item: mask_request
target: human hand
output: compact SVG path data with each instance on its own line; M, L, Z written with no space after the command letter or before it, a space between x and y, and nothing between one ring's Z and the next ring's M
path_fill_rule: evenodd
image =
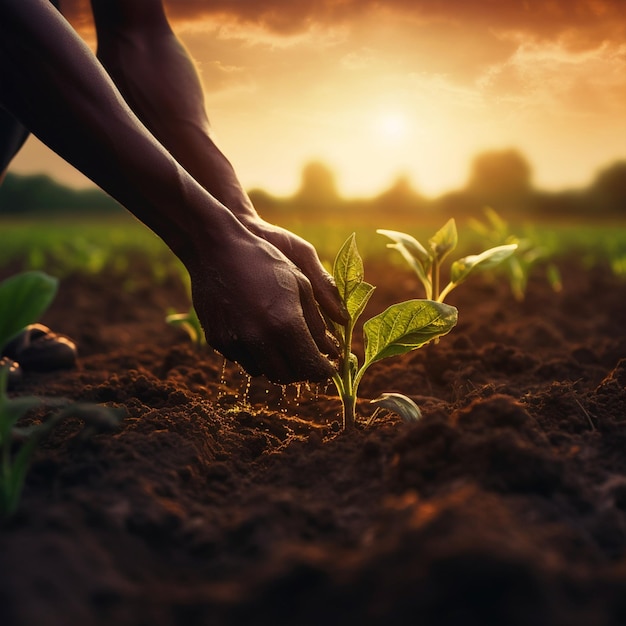
M310 282L316 299L323 312L334 321L340 324L345 324L348 320L348 314L341 300L332 276L323 268L314 246L302 238L283 228L269 223L256 215L253 219L241 219L245 226L258 236L269 242L277 248L300 269Z
M326 328L316 303L311 284L305 275L273 245L241 227L239 234L231 234L218 244L195 255L187 255L186 264L191 277L193 302L209 344L227 358L237 362L252 376L263 374L271 381L284 384L300 381L323 381L331 377L335 368L326 356L337 357L337 348L326 332ZM321 291L326 294L330 289L321 285Z

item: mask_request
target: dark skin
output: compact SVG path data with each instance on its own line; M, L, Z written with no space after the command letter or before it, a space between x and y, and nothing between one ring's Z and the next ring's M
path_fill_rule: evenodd
M210 345L230 359L238 362L252 375L263 374L275 382L320 381L332 376L333 368L327 356L335 357L337 349L328 337L319 308L337 322L345 322L345 314L331 277L323 268L313 247L296 235L260 219L228 160L216 146L205 111L202 89L194 65L167 23L161 0L91 0L98 36L98 61L48 0L0 0L0 106L0 166L5 166L24 138L19 129L28 129L127 208L166 242L189 270L194 303Z

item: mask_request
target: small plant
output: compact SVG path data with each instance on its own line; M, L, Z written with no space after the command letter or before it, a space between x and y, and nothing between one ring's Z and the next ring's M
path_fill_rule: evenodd
M186 332L196 348L200 348L206 345L205 335L195 309L192 306L187 313L170 313L166 318L166 322L171 325L180 327Z
M53 429L68 417L76 417L83 420L85 425L83 433L87 434L116 428L123 417L125 410L84 403L70 403L66 400L45 400L32 396L11 398L7 396L8 366L0 367L0 519L6 519L16 512L31 459L38 446ZM22 427L18 426L18 421L33 409L47 404L62 408L44 422Z
M487 242L491 244L517 244L516 253L505 259L500 268L506 273L514 297L520 302L524 299L531 270L538 262L546 260L549 256L549 252L545 247L537 245L528 238L519 238L511 232L508 223L491 207L484 208L485 222L475 219L470 220L469 224L471 228ZM557 292L561 291L562 285L561 275L557 266L550 262L546 268L546 277L553 290Z
M387 244L389 248L398 250L403 257L414 270L424 287L426 298L439 302L443 302L450 292L463 282L477 269L485 270L493 268L512 255L517 248L517 243L511 243L491 248L477 255L469 255L453 262L450 269L450 280L442 289L441 282L441 270L443 262L450 253L458 246L458 235L455 221L452 217L428 242L428 246L424 246L412 236L398 231L380 229L376 232L391 239L395 243Z
M9 277L0 283L0 354L7 343L28 325L36 322L47 309L55 298L58 287L58 280L40 271L28 271Z
M360 365L351 347L355 325L371 297L375 287L364 281L363 263L357 249L355 235L351 234L338 253L333 268L334 279L350 318L344 326L329 320L329 325L339 342L341 353L338 369L333 379L341 400L343 409L343 426L345 430L354 429L356 422L355 412L358 388L365 371L374 363L384 358L404 354L420 347L432 340L448 333L457 323L457 309L449 305L429 300L409 300L392 306L364 323L363 330L365 343L364 362ZM398 412L406 419L419 419L419 410L409 398L400 394L386 394L374 402L381 408ZM400 404L405 410L398 411Z

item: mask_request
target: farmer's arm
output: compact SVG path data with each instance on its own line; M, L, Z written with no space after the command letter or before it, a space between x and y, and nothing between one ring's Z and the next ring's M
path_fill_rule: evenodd
M310 280L316 297L323 309L338 322L344 321L337 293L331 278L323 268L313 247L307 242L286 230L270 224L260 218L243 188L231 164L217 146L206 114L203 90L195 67L184 48L170 28L161 0L91 0L95 19L98 39L98 56L132 109L154 135L201 185L233 212L249 230L272 243L297 265Z
M280 382L327 378L332 371L330 363L321 355L332 351L307 278L275 247L250 232L218 201L200 186L145 128L132 113L92 53L47 0L0 0L0 105L51 148L97 183L161 236L186 265L192 280L194 302L210 344L229 358L238 361L252 374L263 373Z

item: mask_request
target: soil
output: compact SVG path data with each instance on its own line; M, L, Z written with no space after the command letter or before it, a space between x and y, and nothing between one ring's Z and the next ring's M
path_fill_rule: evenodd
M12 394L37 394L126 407L127 415L118 431L83 439L77 419L65 422L36 453L17 515L0 526L0 623L4 626L178 626L386 624L535 626L626 625L626 284L602 267L583 269L577 261L562 260L563 290L555 294L540 271L533 274L525 301L516 302L504 281L477 276L450 295L449 302L459 307L459 325L436 345L374 365L363 379L359 412L364 418L372 413L368 400L391 390L411 396L423 410L423 420L409 425L389 413L350 433L340 432L340 406L332 387L299 385L283 388L247 376L209 349L195 350L182 332L163 323L168 308L186 309L185 291L174 275L155 282L146 264L138 262L127 274L69 275L62 280L59 296L42 322L76 340L80 355L76 370L28 374ZM366 280L379 286L365 316L421 293L409 271L366 263ZM46 419L41 411L28 419Z

